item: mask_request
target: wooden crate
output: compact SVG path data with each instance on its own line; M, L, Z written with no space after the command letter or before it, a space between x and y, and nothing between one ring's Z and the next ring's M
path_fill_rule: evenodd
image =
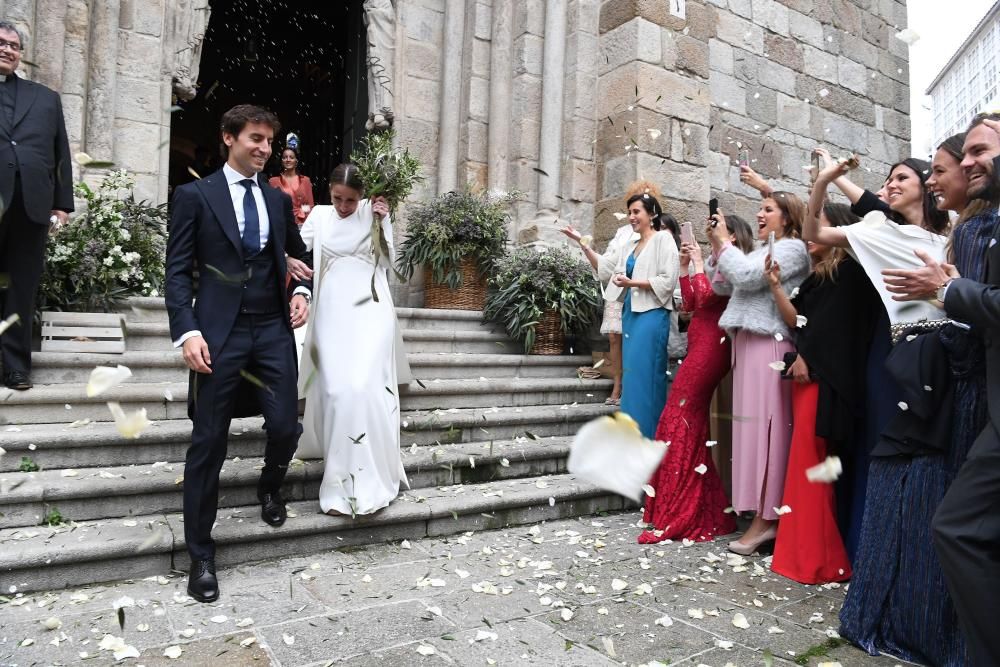
M125 333L124 320L121 314L104 313L43 312L41 318L41 351L89 353L125 353Z

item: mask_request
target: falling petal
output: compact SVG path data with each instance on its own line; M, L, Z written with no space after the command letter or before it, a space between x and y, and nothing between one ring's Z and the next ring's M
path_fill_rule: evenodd
M708 469L706 464L702 463L695 467L694 470L697 474L704 475L707 471Z
M796 328L803 328L807 325L808 321L807 317L800 315L796 315Z
M655 497L656 493L654 488L651 485L647 484L642 486L642 489L648 497Z
M667 445L643 438L634 420L624 413L618 412L611 416L604 416L591 421L584 425L574 438L567 465L569 471L602 488L641 501L643 484L646 484L661 461Z
M19 321L20 317L16 313L1 321L0 322L0 334L4 333L5 331Z
M774 508L775 513L780 516L787 514L792 512L792 508L787 505L781 505L783 506Z
M784 361L776 361L768 363L768 366L772 369L776 371L782 372L786 369L786 365Z
M901 411L907 411L908 409L908 405L905 401L901 401L897 404Z
M117 430L125 439L136 439L153 423L147 419L146 413L146 409L142 408L130 414L126 415L120 406L117 402L108 402L108 406L113 416Z
M895 37L909 46L911 46L920 39L920 35L911 28L907 28L895 34Z
M839 457L834 456L830 456L820 463L806 470L807 479L811 482L826 483L832 483L838 479L843 470Z
M87 397L92 397L97 396L127 379L132 376L131 370L123 365L119 365L115 368L102 366L95 367L91 372L88 383L86 387L86 393Z

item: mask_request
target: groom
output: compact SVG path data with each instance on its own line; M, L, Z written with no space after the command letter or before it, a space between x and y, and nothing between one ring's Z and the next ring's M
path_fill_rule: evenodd
M306 260L305 248L294 222L290 198L260 177L280 123L271 112L253 105L238 105L222 115L221 130L227 160L222 169L202 179L178 187L174 196L166 257L165 297L174 347L183 347L183 358L190 370L188 413L193 422L192 442L187 452L184 477L184 510L185 540L192 561L187 593L200 602L212 602L219 597L211 532L217 513L220 470L226 458L228 432L232 417L248 415L244 399L248 394L260 404L248 414L264 414L267 437L263 468L258 486L262 519L271 526L280 527L288 516L279 491L302 430L297 420L296 355L293 330L306 322L310 297L309 284L293 279L291 305L286 290L286 250L291 256ZM198 286L194 285L193 272L198 269Z

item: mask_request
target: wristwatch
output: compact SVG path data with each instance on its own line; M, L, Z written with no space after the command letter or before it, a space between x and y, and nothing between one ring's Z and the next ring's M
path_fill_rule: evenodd
M943 305L945 297L945 293L948 286L955 278L950 278L942 283L936 291L935 296L936 300Z

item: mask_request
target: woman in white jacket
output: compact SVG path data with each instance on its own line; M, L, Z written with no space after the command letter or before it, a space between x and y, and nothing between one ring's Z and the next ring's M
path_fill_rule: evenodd
M657 199L648 193L632 195L627 201L629 223L636 235L617 245L601 256L587 246L581 246L605 287L604 296L606 300L617 300L623 303L622 321L623 339L622 368L623 372L621 408L634 419L645 437L652 438L666 400L668 356L667 344L670 326L670 312L673 308L673 295L679 271L678 251L673 236L669 233L660 232L662 209ZM579 241L580 234L568 227L565 234Z

